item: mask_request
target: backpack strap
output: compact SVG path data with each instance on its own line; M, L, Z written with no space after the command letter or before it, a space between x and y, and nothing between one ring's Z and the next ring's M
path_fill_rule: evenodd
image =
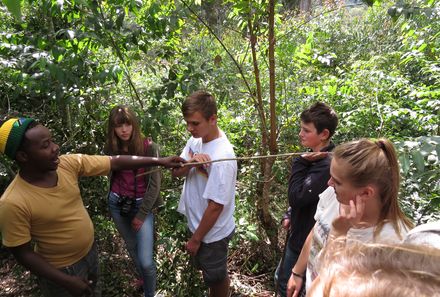
M148 151L151 150L152 138L150 137L146 137L143 142L144 148L144 156L148 156L149 153L153 153ZM138 171L138 169L135 169L133 170L135 178L134 179L134 186L135 198L137 198L137 180L136 176ZM149 185L149 180L147 184L147 190Z
M156 157L154 154L153 147L152 142L153 144L152 138L150 137L146 137L144 140L144 155L150 157ZM149 174L145 176L147 189L147 192L150 186L151 176L150 174ZM147 178L148 176L148 180Z
M151 147L152 142L152 138L150 137L146 137L143 142L144 148L144 152L145 156L149 156L149 154L152 154Z

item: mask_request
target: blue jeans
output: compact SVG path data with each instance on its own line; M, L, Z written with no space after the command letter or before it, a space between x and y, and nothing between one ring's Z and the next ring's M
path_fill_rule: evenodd
M139 275L142 276L143 281L144 295L146 297L154 297L156 286L156 265L153 258L154 246L154 214L150 212L145 219L141 228L138 232L134 231L131 226L131 222L137 213L142 202L142 199L137 199L136 204L131 210L128 216L120 216L120 207L118 204L118 195L110 191L109 198L109 209L112 217L119 232L126 244L128 252L133 260Z
M289 279L290 278L292 269L296 263L296 262L298 258L300 256L290 249L288 242L286 242L286 250L283 263L279 262L278 266L275 273L275 282L278 282L278 290L281 297L286 297L287 284ZM282 266L281 268L281 264L283 264Z
M87 255L77 262L69 266L58 269L69 275L77 276L91 281L92 295L94 297L101 297L101 288L100 284L99 275L98 255L97 251L96 244L94 244L90 250ZM43 296L48 297L72 297L72 295L62 286L47 279L42 277L38 277L38 282Z

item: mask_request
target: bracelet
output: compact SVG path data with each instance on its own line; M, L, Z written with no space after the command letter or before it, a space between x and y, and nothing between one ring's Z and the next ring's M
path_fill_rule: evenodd
M292 270L292 275L297 277L302 278L304 277L304 275L297 273Z

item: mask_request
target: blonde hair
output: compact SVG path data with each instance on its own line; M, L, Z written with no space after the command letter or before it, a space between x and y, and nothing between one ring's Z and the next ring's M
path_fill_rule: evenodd
M400 208L398 202L398 196L400 185L400 181L399 166L395 149L392 143L386 139L371 140L367 139L361 139L359 140L345 143L336 147L333 157L338 160L343 160L348 165L345 173L345 177L354 187L362 187L369 184L373 184L378 187L381 206L378 223L375 228L374 232L374 236L378 235L385 223L390 221L399 236L401 236L399 222L403 222L408 228L412 228L413 224Z
M139 122L135 114L128 106L124 105L118 105L111 109L108 121L107 138L104 150L106 154L111 155L125 154L134 155L144 155L144 150L143 139L144 137L141 132ZM127 124L132 125L132 134L128 144L128 152L123 152L123 144L115 132L116 127L123 124Z
M324 297L377 297L381 296L394 297L408 296L421 297L427 297L440 296L440 250L431 247L402 244L397 245L379 244L367 244L359 242L349 246L349 248L344 248L344 244L331 244L324 257L319 275L319 279Z

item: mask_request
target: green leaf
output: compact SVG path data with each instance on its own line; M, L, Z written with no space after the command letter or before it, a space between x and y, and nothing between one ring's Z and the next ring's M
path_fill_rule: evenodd
M21 8L22 0L2 0L12 15L18 19L22 18L21 17Z
M246 235L247 239L251 240L252 241L258 241L259 239L258 235L254 232L247 230L246 231Z
M423 156L419 150L417 150L412 152L413 159L417 169L419 172L423 172L425 168L424 164L424 160Z
M122 27L125 16L125 11L122 9L118 9L117 12L116 26L119 30Z
M123 77L123 71L121 67L117 65L114 65L111 70L111 74L116 83L120 82Z
M405 152L399 156L399 159L400 163L404 174L406 175L408 173L410 165L409 157L407 153Z
M425 44L424 42L423 45L422 43L418 49L419 52L422 52L427 46L426 42Z
M251 268L251 272L256 273L259 268L259 263L258 262Z

